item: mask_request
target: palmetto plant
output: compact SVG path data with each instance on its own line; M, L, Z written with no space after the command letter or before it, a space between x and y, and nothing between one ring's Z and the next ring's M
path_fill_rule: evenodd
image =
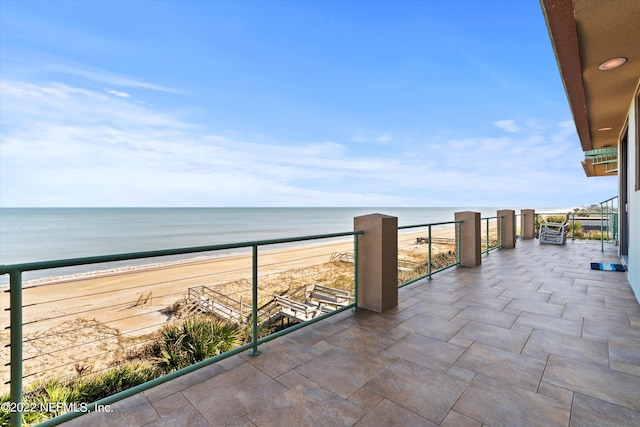
M72 384L79 397L78 401L87 402L93 402L121 391L136 386L152 379L158 376L157 368L151 363L143 361L135 361L120 364L96 375L81 378Z
M169 325L162 329L157 347L157 360L160 368L167 372L173 371L190 365L230 350L237 346L241 338L239 327L208 316L196 316L175 324Z

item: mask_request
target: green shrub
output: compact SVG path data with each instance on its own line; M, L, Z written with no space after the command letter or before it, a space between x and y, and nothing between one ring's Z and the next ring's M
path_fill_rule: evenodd
M79 399L74 401L85 402L93 402L127 389L131 388L158 377L160 373L154 365L148 362L142 361L137 361L133 362L127 362L116 366L96 375L81 378L70 384Z
M51 412L37 412L33 411L23 412L23 425L29 426L37 424L64 413L66 408L71 408L75 405L94 402L111 395L151 380L159 376L157 368L150 363L138 361L125 363L93 376L80 378L67 382L59 377L53 377L30 386L24 393L23 400L24 407L47 407ZM10 418L8 412L0 412L0 426L8 425ZM7 394L0 398L0 403L9 401L11 397Z
M606 231L603 233L600 231L591 230L593 231L590 231L586 232L584 238L588 240L599 240L603 239L606 240L609 238L607 233Z
M542 223L547 222L560 223L564 223L566 216L562 215L550 215L546 217L544 221L541 221Z
M23 412L23 425L33 425L64 413L64 405L69 408L74 404L95 402L109 396L152 380L164 374L190 365L230 350L238 346L242 339L242 331L239 326L207 316L197 316L178 323L168 324L160 332L157 342L139 352L143 359L128 361L91 376L76 378L67 382L57 376L33 385L24 391L23 402L26 406L31 403L46 405L50 403L61 404L60 410L46 413L30 412ZM0 411L0 426L8 425L10 420L10 412ZM0 403L10 402L10 394L0 396Z
M44 405L48 403L64 404L69 405L82 400L78 390L71 384L67 384L57 377L47 379L44 383L42 383L31 388L35 391L29 400ZM42 413L43 419L54 417L63 413L62 408L53 407L54 412L43 414ZM32 421L39 422L43 420L34 420Z
M0 411L0 425L3 426L8 426L9 425L10 417L10 412L3 409L1 410ZM4 395L0 395L0 405L7 403L5 402L10 402L10 396L8 393Z
M155 349L155 354L158 365L164 372L171 372L217 355L237 347L241 339L241 331L237 325L227 323L217 319L206 316L196 316L185 320L178 324L171 324L164 327L160 333L160 339Z

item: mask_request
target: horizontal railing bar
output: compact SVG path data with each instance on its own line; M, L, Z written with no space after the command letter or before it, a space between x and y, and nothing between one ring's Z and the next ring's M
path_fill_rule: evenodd
M606 203L610 201L612 201L618 198L618 196L614 196L604 201L603 201L599 203L602 204Z
M175 255L182 255L191 253L215 251L219 250L234 249L256 246L263 246L275 244L288 243L329 238L351 236L365 233L362 231L351 231L347 232L335 233L328 234L304 236L290 238L274 239L235 243L170 249L138 252L77 258L4 265L0 265L0 274L5 274L20 271L31 271L91 264L110 262Z
M436 223L432 223L413 225L403 226L399 226L398 229L404 229L415 228L431 226L443 225L454 224L462 223L463 222L459 220L457 221L442 222Z

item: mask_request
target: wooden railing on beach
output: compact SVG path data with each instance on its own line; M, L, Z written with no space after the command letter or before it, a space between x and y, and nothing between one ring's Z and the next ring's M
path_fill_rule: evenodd
M330 258L330 262L345 262L354 263L354 257L353 252L334 252ZM398 259L398 269L401 271L410 271L414 270L419 267L419 263L411 260ZM451 239L455 243L455 239ZM445 240L450 240L448 239L442 239Z
M354 297L347 291L316 284L310 291L304 286L292 292L286 292L281 295L275 295L273 299L258 309L258 323L272 322L281 318L287 318L300 323L314 318L320 315L348 305L354 302ZM247 323L252 313L251 306L214 290L206 286L189 288L187 299L190 305L187 314L201 313L206 314L212 314L223 320L234 323Z
M432 237L431 239L431 243L434 244L444 244L455 245L456 243L456 239L452 238L436 237ZM416 240L416 244L428 244L429 242L429 238L427 237L417 237Z
M252 311L251 305L245 303L218 292L206 286L193 287L188 289L188 295L187 299L191 305L190 312L209 313L214 315L224 320L236 323L245 323L248 316Z
M354 261L354 256L353 252L333 252L330 257L329 263L330 262L344 262L353 263Z

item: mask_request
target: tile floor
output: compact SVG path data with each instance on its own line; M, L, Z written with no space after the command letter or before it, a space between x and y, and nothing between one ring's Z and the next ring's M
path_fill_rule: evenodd
M517 249L495 251L483 257L481 267L451 269L399 290L400 306L382 315L365 311L355 313L345 312L265 344L259 356L238 355L114 404L111 413L91 413L69 421L66 426L334 426L640 426L640 310L623 272L590 271L590 262L617 262L612 245L602 254L599 242L569 242L564 246L542 245L532 240L517 242Z

